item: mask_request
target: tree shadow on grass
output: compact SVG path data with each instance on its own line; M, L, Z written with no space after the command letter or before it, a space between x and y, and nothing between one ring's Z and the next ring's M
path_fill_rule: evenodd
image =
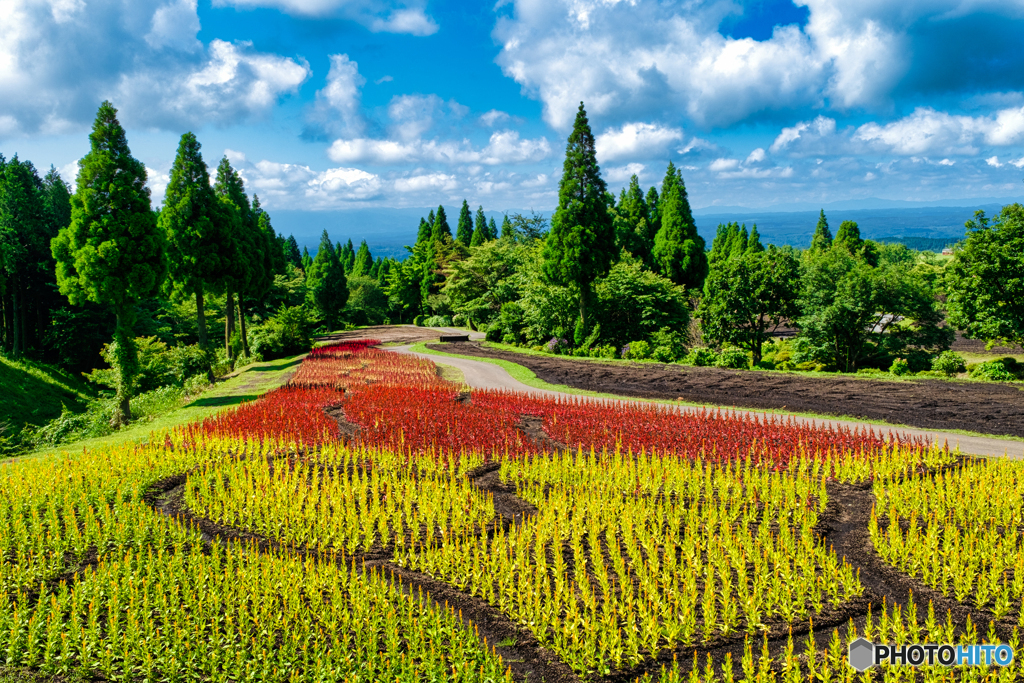
M264 372L277 371L298 365L302 362L303 358L296 358L289 362L281 365L263 366L249 368L243 372Z
M246 402L256 400L260 396L257 394L245 394L239 395L201 398L191 403L186 407L208 407L212 406L216 407L237 405Z

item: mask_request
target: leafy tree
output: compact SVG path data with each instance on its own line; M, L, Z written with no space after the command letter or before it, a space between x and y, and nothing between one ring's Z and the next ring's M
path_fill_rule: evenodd
M799 313L796 303L800 292L799 258L791 248L778 249L773 245L762 251L750 250L732 258L713 260L704 287L704 294L697 312L700 321L703 338L713 344L730 343L750 351L755 365L761 361L763 345L782 323L796 317Z
M503 304L520 299L522 290L521 271L529 251L524 245L508 240L491 240L474 249L467 259L453 263L444 288L444 293L448 295L453 312L463 314L476 329L496 320Z
M307 275L307 286L311 302L325 323L328 331L333 331L348 299L349 293L345 271L326 230L322 234L317 253Z
M873 267L867 262L838 245L825 252L806 258L798 305L803 315L796 321L800 331L797 342L798 350L807 357L849 373L866 365L886 365L896 355L908 353L908 348L932 352L945 350L952 341L952 329L940 327L943 316L933 291L919 274L898 266Z
M659 272L674 282L689 289L700 289L708 272L708 262L703 239L697 232L681 175L670 161L663 185L658 209L660 214L660 227L655 237L652 255Z
M388 315L389 305L388 296L375 278L365 275L352 275L348 280L349 296L346 309L346 318L355 325L374 325L384 323Z
M358 250L355 255L350 275L354 277L369 276L373 263L373 258L366 241L362 240Z
M955 248L953 261L947 267L945 284L950 323L963 331L969 337L1012 344L1024 344L1024 206L1016 202L1003 207L999 214L990 220L980 210L967 225L967 237Z
M600 174L595 151L595 142L582 101L567 145L562 177L559 184L559 204L553 215L543 254L544 259L543 272L549 282L563 286L572 285L579 289L579 320L575 336L577 343L582 343L588 332L587 310L591 300L594 281L607 273L614 256L615 238L614 226L605 201L606 185Z
M614 221L616 237L616 246L619 251L624 249L641 260L648 268L652 263L652 253L654 235L644 195L639 185L638 177L634 174L630 179L628 189L623 188L618 203L614 210Z
M635 258L625 258L610 269L608 275L597 283L596 288L598 303L601 339L621 346L633 341L647 340L660 329L685 330L689 321L686 292L668 279L643 268L642 262Z
M815 253L819 253L832 247L833 237L828 225L827 219L822 208L820 212L819 219L812 240L810 248L810 252Z
M850 254L857 254L860 250L864 242L861 237L858 224L854 221L847 220L841 223L833 241L833 246L841 246L847 250Z
M233 252L232 236L223 229L231 223L218 213L226 211L211 187L208 169L201 155L201 145L192 132L182 135L172 168L163 206L158 219L158 226L165 233L170 281L178 292L194 296L196 306L198 339L201 349L208 349L208 342L204 295L206 287L216 281L223 268L222 254Z
M116 317L113 355L118 373L117 402L113 422L118 427L131 419L129 401L133 392L138 363L132 327L137 302L156 292L166 273L164 234L158 229L151 205L144 164L131 156L124 130L116 118L117 111L108 100L100 106L90 137L90 152L80 160L76 191L71 201L72 222L53 239L51 248L57 263L56 274L60 290L75 306L90 301L110 306Z
M466 247L470 246L473 234L473 224L472 215L467 201L464 198L457 224L455 239Z

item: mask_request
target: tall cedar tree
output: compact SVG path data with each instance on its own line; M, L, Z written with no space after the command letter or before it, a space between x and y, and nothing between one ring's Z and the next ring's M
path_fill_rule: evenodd
M812 238L810 249L811 252L821 252L830 249L833 241L833 237L828 224L827 219L822 208L820 213L815 232Z
M294 235L289 235L284 246L284 254L286 262L297 268L302 268L302 255Z
M490 235L486 217L483 210L482 206L479 206L475 215L475 225L471 239L470 246L475 247L479 246L493 238Z
M16 155L0 169L0 286L9 293L6 330L9 334L10 348L14 357L20 357L27 348L28 311L32 297L32 281L36 265L46 243L44 238L47 225L43 186L31 162L21 162Z
M863 245L864 241L861 237L858 224L854 221L847 220L841 223L833 241L833 246L842 246L852 254L858 253Z
M607 190L605 182L601 177L595 151L595 142L582 101L567 145L562 177L559 186L559 203L551 219L551 227L543 251L543 273L549 281L563 286L572 284L579 288L579 310L580 316L575 335L577 344L583 343L589 329L587 315L591 301L594 281L608 272L615 254L615 234L612 218L608 211L605 197Z
M244 189L244 183L225 155L219 163L214 188L222 204L229 210L221 212L222 229L229 237L224 241L225 249L222 255L223 263L218 284L225 294L225 350L229 357L233 358L231 339L235 331L235 295L245 286L250 275L249 270L253 247L250 228L252 221L251 205Z
M488 220L488 239L491 240L498 239L499 235L499 231L494 218L493 217Z
M201 155L201 146L192 132L182 135L172 168L163 206L157 221L166 238L170 281L180 293L193 295L196 301L199 344L202 349L208 349L208 341L205 311L205 289L218 278L223 267L221 255L232 251L231 236L223 230L228 221L218 213L226 210L218 200L211 186L208 168Z
M418 229L416 244L420 244L429 240L431 235L432 225L433 224L421 217Z
M472 240L473 228L473 224L472 215L467 201L464 199L461 207L456 230L455 239L466 247L470 246Z
M347 274L351 273L354 265L355 255L355 250L351 239L351 237L343 247L339 242L337 253L346 273Z
M366 241L362 240L358 250L355 255L352 269L350 275L353 277L365 276L369 275L373 266L373 258Z
M54 238L51 244L60 291L76 306L89 301L110 306L115 314L114 355L118 374L116 407L112 423L119 427L131 419L129 404L138 370L138 360L133 331L137 302L156 293L166 273L164 233L159 230L152 209L144 164L131 156L124 130L117 119L117 111L108 100L100 106L90 137L90 152L80 160L76 191L71 201L72 209L71 223Z
M436 215L433 221L431 235L431 240L435 242L441 239L443 235L452 236L451 229L447 221L446 214L443 206L439 205Z
M275 275L285 273L285 258L281 239L274 231L269 215L261 206L258 196L254 194L252 208L252 218L249 226L252 233L252 242L256 246L250 260L256 264L249 272L245 287L239 294L238 304L244 355L248 357L249 353L245 313L246 308L245 304L262 300L274 285Z
M310 298L314 306L326 324L328 331L334 330L349 296L346 274L338 254L333 246L326 230L322 234L317 253L309 269L306 282Z
M652 250L653 260L661 274L687 289L701 289L708 270L708 264L704 240L697 232L681 175L675 168L673 163L669 162L658 205L660 217L660 226L655 238Z
M511 223L507 214L503 218L500 235L501 237L506 239L515 240L515 231Z
M651 232L651 223L644 195L639 185L638 178L635 174L631 176L628 189L624 188L620 194L619 202L615 209L615 225L617 248L626 250L639 259L647 266L651 267L651 252L655 232Z

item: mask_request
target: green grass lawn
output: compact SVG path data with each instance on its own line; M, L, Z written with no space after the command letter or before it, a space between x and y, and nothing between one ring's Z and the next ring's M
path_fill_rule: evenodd
M0 426L8 424L12 431L19 431L26 424L41 425L61 415L63 405L74 412L84 410L86 403L96 394L86 382L65 371L40 363L28 360L16 360L0 357Z
M18 457L24 458L41 457L62 453L80 451L84 448L97 448L133 442L147 442L150 434L201 420L219 411L257 398L261 395L285 383L297 368L304 356L294 356L272 361L252 364L238 370L219 381L188 404L164 414L149 422L135 424L108 436L82 440L69 444L38 450Z

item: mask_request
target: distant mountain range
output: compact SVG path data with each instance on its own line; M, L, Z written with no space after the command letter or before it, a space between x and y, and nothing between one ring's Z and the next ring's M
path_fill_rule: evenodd
M939 249L964 237L964 223L972 218L978 209L992 216L1004 205L1019 200L1014 198L988 198L931 202L913 202L871 198L860 200L848 200L821 205L801 204L781 204L761 209L739 206L712 206L695 209L693 213L699 232L710 245L718 224L736 221L751 226L756 223L765 243L808 247L818 219L819 211L823 208L834 234L843 220L857 221L863 237L886 241L902 241L915 248ZM404 247L415 241L420 217L425 217L431 208L380 209L368 208L337 211L271 211L274 228L286 235L293 234L301 245L315 253L322 230L326 229L334 242L350 240L357 246L365 238L374 256L403 258L407 253ZM459 207L455 204L445 207L451 227L455 230ZM486 211L500 225L504 212Z

